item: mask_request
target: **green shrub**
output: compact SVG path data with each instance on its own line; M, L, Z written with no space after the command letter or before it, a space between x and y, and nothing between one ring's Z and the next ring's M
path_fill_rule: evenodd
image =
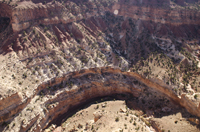
M117 123L119 121L119 117L116 117L115 120Z

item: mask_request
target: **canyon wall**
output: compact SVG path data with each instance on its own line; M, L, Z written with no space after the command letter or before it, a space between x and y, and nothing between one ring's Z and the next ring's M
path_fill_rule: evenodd
M115 9L119 12L115 15L129 17L135 19L135 20L139 19L145 21L154 21L152 22L178 26L179 25L200 25L200 13L198 10L184 9L179 9L163 8L163 6L158 6L154 7L150 6L144 6L146 2L147 4L152 3L160 3L161 5L165 5L170 2L163 2L165 1L159 2L155 1L155 2L147 1L142 2L142 4L138 4L131 0L129 5L126 1L121 1L121 2L110 5L112 7L106 7L99 5L94 2L82 3L90 6L90 7L79 5L74 3L73 5L67 4L62 4L58 2L52 3L54 4L49 3L45 5L41 3L29 3L29 6L19 5L12 9L8 5L1 3L2 8L0 10L0 16L6 16L11 18L12 27L14 32L17 32L27 28L31 25L43 24L46 25L50 24L67 23L89 17L97 15L103 15L107 11L114 13ZM75 7L73 8L69 10L70 6ZM25 1L24 4L28 4ZM88 12L88 8L90 8L89 10Z
M63 9L62 5L60 3L56 2L55 4L51 5L50 4L44 5L40 4L34 5L29 5L32 7L26 7L24 8L19 6L14 9L13 8L12 15L12 27L14 32L16 32L27 28L31 25L36 24L53 24L62 22L57 19L59 18L55 18L55 16L59 17L59 14L61 14ZM49 21L55 21L53 22L47 22Z
M12 7L10 5L3 3L0 2L0 17L7 17L11 19L12 19Z
M120 3L132 5L134 4L135 5L148 6L152 6L156 7L160 6L165 7L163 6L168 7L170 3L170 0L120 0Z
M197 106L184 96L180 99L168 86L164 86L164 84L160 84L156 81L151 81L142 77L142 76L136 73L130 72L123 72L118 69L114 69L110 67L103 67L101 68L90 68L90 69L73 72L50 80L51 81L44 82L36 88L32 96L23 104L24 109L27 109L29 100L33 100L34 96L39 95L46 99L40 105L44 106L43 110L45 115L39 114L34 114L24 121L22 121L21 130L25 131L29 129L33 131L40 131L48 125L49 123L68 111L72 107L80 104L88 100L96 97L100 97L107 96L115 94L129 93L135 97L138 97L142 95L144 91L150 89L156 91L177 104L185 108L190 113L200 118L200 110ZM2 108L1 113L1 122L8 120L12 115L16 114L23 109L21 105L20 105L12 109ZM11 99L11 96L0 101L2 107L7 105L3 103L9 102ZM3 118L2 117L5 117L5 113L2 111L8 111L11 113L7 119ZM14 100L20 103L20 99L19 97ZM21 119L17 117L16 120L21 121Z
M178 26L179 25L186 25L184 24L193 25L199 25L200 23L200 12L196 10L180 9L168 9L147 7L131 5L121 4L116 3L112 8L112 11L110 12L114 12L115 9L119 10L119 16L123 16L133 18L137 20L138 19L146 21L152 21L156 23L158 23L174 25Z
M110 67L101 67L111 63L106 64L110 58L112 52L114 60L120 59L120 66L123 70L127 68L128 63L123 62L124 67L121 67L122 60L118 56L124 56L128 61L137 58L146 57L137 55L140 53L149 57L149 53L154 52L154 50L142 50L146 46L152 48L158 48L152 39L159 40L163 37L172 39L183 40L175 37L190 38L188 39L198 38L200 34L200 12L196 10L179 8L175 9L170 9L168 0L146 0L141 1L133 0L122 0L118 3L114 2L109 4L88 1L85 3L81 1L61 3L59 2L40 3L36 0L32 2L24 1L19 3L15 8L0 2L0 17L7 17L11 19L10 24L7 29L0 33L0 45L6 46L0 50L7 50L16 52L20 57L19 62L24 64L24 69L32 70L31 74L44 81L37 85L38 81L33 80L34 86L27 90L27 85L19 92L15 89L18 92L8 96L0 96L0 123L6 122L10 122L15 125L5 128L5 132L13 130L20 131L41 131L53 121L59 120L59 116L67 112L71 108L89 100L98 97L127 93L139 98L146 98L146 91L159 95L184 108L193 115L200 117L200 107L183 95L179 97L174 93L172 88L155 79L149 80L138 74L133 72L123 72L119 69L115 69ZM94 45L98 43L97 51L106 50L108 53L94 55L90 58L87 53L85 58L78 57L88 52L95 53L93 46L88 51L88 44ZM56 58L57 54L52 54L52 61L50 57L51 52L57 45L63 53L57 53L65 56ZM52 75L42 79L39 70L40 65L43 69L45 73L52 73ZM108 59L104 62L105 59L101 59L102 64L91 66L87 59L91 62L100 61L97 56ZM80 69L98 66L102 68L93 68L82 70ZM80 68L70 65L79 64L76 62L80 62ZM70 54L70 50L81 55ZM63 45L67 45L64 49L60 48ZM45 61L46 54L49 60ZM171 45L175 41L169 41ZM53 47L47 50L47 46ZM22 83L15 80L14 83ZM47 79L54 77L51 81ZM97 40L102 36L102 40ZM85 62L85 67L81 64ZM155 50L162 51L160 48ZM74 47L80 44L80 47ZM71 49L69 45L73 45ZM81 70L75 72L73 70ZM17 71L15 75L20 73ZM11 76L10 80L14 79ZM54 68L56 72L53 73ZM24 73L22 79L24 80Z

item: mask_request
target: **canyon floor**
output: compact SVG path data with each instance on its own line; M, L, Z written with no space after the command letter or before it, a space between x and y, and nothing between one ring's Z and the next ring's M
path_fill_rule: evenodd
M76 112L71 112L74 114L66 119L68 120L63 119L61 126L53 124L47 129L43 132L51 132L49 131L58 132L72 132L76 131L83 132L120 132L131 132L135 131L140 132L152 132L157 131L156 125L162 132L199 132L199 126L191 121L195 119L189 118L187 111L180 111L176 113L168 112L168 115L162 115L162 117L158 118L152 116L148 116L142 111L137 108L131 108L127 107L125 100L115 100L115 99L107 101L103 101L103 99L93 102L80 109ZM151 125L152 124L147 125L147 120L150 120L155 124ZM130 106L133 102L129 102ZM100 103L97 102L100 101Z

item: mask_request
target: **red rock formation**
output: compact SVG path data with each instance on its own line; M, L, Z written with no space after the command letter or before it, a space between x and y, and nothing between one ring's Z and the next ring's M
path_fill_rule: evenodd
M7 4L3 3L0 2L0 17L7 17L11 19L12 19L12 7Z
M44 5L40 4L36 1L30 7L26 6L24 7L18 6L12 9L7 5L0 3L0 17L7 17L11 18L12 28L14 32L9 38L3 38L2 48L5 52L24 50L32 50L37 51L41 47L46 47L43 45L54 45L54 40L45 36L47 34L36 28L37 33L46 43L41 42L33 39L30 34L26 39L19 35L20 31L28 28L32 25L49 25L53 30L59 42L63 42L67 43L73 36L77 41L81 41L85 36L74 21L80 22L80 25L84 27L91 36L97 37L98 33L105 32L112 34L114 39L118 42L121 41L123 47L117 46L114 49L125 51L132 48L127 46L126 45L126 30L131 28L128 18L132 18L133 22L137 22L138 34L141 34L142 29L146 29L151 34L155 34L155 28L159 27L157 30L159 35L167 36L172 32L177 37L187 37L187 34L199 36L200 32L198 28L200 21L200 12L193 10L162 8L157 6L165 4L168 6L168 0L163 1L157 0L137 2L134 0L130 0L128 4L125 0L121 0L120 3L116 3L103 7L97 7L94 3L90 2L86 5L93 8L88 9L73 3L68 3L74 7L69 6L71 13L66 15L67 10L64 5L58 2ZM48 91L47 87L51 87L63 84L65 82L69 82L71 78L79 80L80 84L77 84L75 88L72 88L66 85L64 86L63 91L53 98L49 98L41 105L46 107L47 109L43 114L46 116L34 115L26 122L22 122L21 131L27 131L31 126L34 131L40 131L48 125L48 123L57 118L61 114L63 114L68 111L71 107L75 106L92 98L120 93L129 93L137 97L141 95L143 89L140 85L134 84L134 81L128 81L132 79L151 90L156 91L188 110L193 115L200 117L200 109L183 95L181 99L167 86L154 80L148 80L137 74L132 72L122 72L121 70L108 67L103 67L101 68L93 68L70 73L61 77L57 77L34 88L34 92L27 98L22 98L17 92L11 96L0 99L0 123L10 120L17 114L24 109L25 109L32 99L42 91L43 91L45 96L46 96L53 91ZM93 17L96 15L105 15L107 12L114 13L115 9L119 11L117 16L124 16L125 20L121 24L122 38L119 38L115 33L119 32L118 28L112 32L106 30L110 28L103 17ZM136 58L133 56L129 55L129 59ZM181 0L176 2L182 4ZM89 75L94 75L90 79ZM123 79L123 77L128 78L130 79ZM4 31L0 36L4 35ZM105 76L102 80L101 76ZM58 104L53 104L58 101ZM114 24L109 26L116 26ZM135 42L137 46L139 43ZM28 47L31 45L32 49ZM39 65L36 63L32 65ZM150 4L152 6L146 6Z
M12 117L12 115L16 114L26 106L34 96L38 94L42 90L45 95L49 93L46 88L49 87L61 84L70 80L71 79L79 79L84 78L88 82L82 80L77 88L73 88L66 91L61 92L57 96L46 101L44 105L47 106L48 112L45 112L45 117L41 119L39 124L35 124L37 119L39 119L38 116L34 116L29 122L24 124L22 127L25 132L28 129L33 125L38 126L33 129L35 131L40 131L41 128L45 128L48 124L50 122L55 119L61 114L66 113L70 108L88 100L92 98L105 96L114 94L119 93L130 93L136 97L140 96L143 88L141 85L143 85L150 89L157 91L163 94L170 99L185 108L192 114L200 117L200 111L194 103L193 103L184 96L183 95L181 99L177 97L178 96L172 92L169 88L164 86L161 82L153 81L144 78L137 73L129 72L123 72L118 69L114 69L109 67L104 67L100 68L92 68L87 70L83 70L70 73L61 77L55 78L47 82L42 83L41 85L37 87L31 98L27 99L24 103L21 103L21 100L17 94L11 96L0 101L2 107L1 109L0 122L6 121ZM140 84L134 82L130 83L126 82L128 77L128 80L136 80ZM104 76L104 81L101 80L100 76ZM14 103L16 107L9 107L13 105ZM55 102L60 102L56 105L54 105ZM6 107L5 102L8 102ZM9 114L5 111L10 111ZM92 75L94 77L88 77ZM12 97L16 97L15 99Z
M162 1L158 0L148 1L150 0L144 0L140 2L136 1L137 0L132 0L127 3L127 2L123 0L118 3L115 3L111 8L109 7L104 7L100 10L109 11L113 13L114 13L114 10L119 10L119 13L117 15L134 18L135 20L140 19L144 21L152 21L156 23L168 24L177 26L178 25L198 25L200 22L200 15L199 11L193 10L181 9L159 8L164 6L158 6L160 5L169 5L169 0ZM81 9L72 11L76 14L74 20L69 20L69 18L62 14L67 11L65 7L60 3L58 2L53 3L55 4L40 5L42 4L31 4L31 7L24 7L18 6L13 9L5 4L0 4L2 7L0 11L0 16L3 16L4 13L6 17L12 18L12 23L13 31L16 32L27 28L34 23L35 24L44 24L46 25L51 24L66 23L71 22L75 20L82 19L82 18L78 16L81 11L80 10L86 11L84 7L79 7L78 4L75 6L80 8ZM96 12L96 6L94 3L90 3L94 6L93 11ZM97 15L99 14L94 13L90 13L91 16ZM81 12L86 16L87 16L88 12ZM151 6L143 6L146 5L153 5L153 7ZM183 3L178 1L177 1L177 3ZM6 7L6 10L3 9Z

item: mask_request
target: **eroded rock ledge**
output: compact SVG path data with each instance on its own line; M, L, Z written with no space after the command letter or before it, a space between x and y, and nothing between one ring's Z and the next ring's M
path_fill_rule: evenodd
M57 77L48 81L43 83L36 88L35 91L30 98L28 98L24 101L21 100L20 96L15 95L6 98L0 101L1 106L7 106L1 109L1 113L0 118L1 118L1 122L9 120L14 115L16 116L12 122L19 122L12 127L6 128L5 127L5 131L15 130L18 131L24 131L28 130L35 131L42 131L51 121L55 119L60 115L66 113L70 108L79 104L89 99L97 97L107 96L115 94L127 93L131 94L135 97L144 97L145 91L149 91L150 94L154 92L158 95L160 95L183 107L190 113L200 118L200 108L194 103L188 99L184 95L180 98L167 86L163 83L152 79L150 80L144 78L140 75L136 73L132 72L122 72L121 70L108 67L104 67L100 68L90 68L90 69L73 72L62 76L63 77ZM11 98L16 101L7 105L3 103L10 102ZM18 105L15 107L11 106L17 101ZM39 112L35 109L39 109L41 106L41 111ZM34 104L38 107L31 108Z
M123 1L119 2L114 2L116 1L111 2L109 6L103 6L109 4L104 2L99 1L95 3L90 1L83 2L79 5L80 2L73 2L69 1L65 3L55 2L51 2L46 4L29 2L27 1L20 2L17 6L12 8L5 4L0 2L0 7L8 6L9 8L5 10L4 8L0 8L0 16L7 17L11 18L12 28L14 32L20 31L29 27L32 25L42 24L47 25L51 24L66 23L88 18L92 16L100 15L104 15L106 11L114 13L117 9L117 13L115 15L123 16L133 18L137 20L138 19L145 21L149 21L157 23L168 24L177 26L184 25L198 25L200 21L200 15L199 11L194 10L182 9L170 9L168 0L160 5L165 5L168 7L163 9L163 6L154 6L159 2L151 2L147 1L147 0L143 2L145 6L140 5L137 1L133 0L128 3ZM152 3L156 4L152 6L146 6Z

